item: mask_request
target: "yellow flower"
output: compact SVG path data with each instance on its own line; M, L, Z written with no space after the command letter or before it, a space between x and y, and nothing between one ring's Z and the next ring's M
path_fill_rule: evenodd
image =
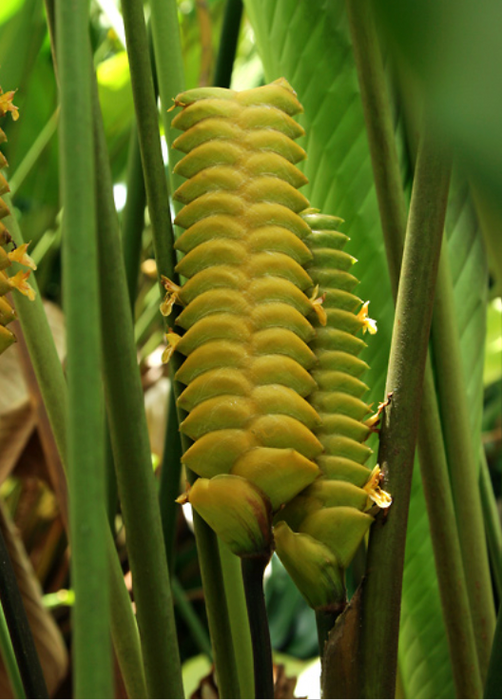
M16 121L19 116L18 108L12 104L13 96L14 98L15 91L8 91L10 92L0 94L0 116L5 116L6 112L11 112L13 121Z
M36 271L37 267L33 259L28 255L27 251L29 244L23 244L15 248L15 249L8 253L8 257L11 262L17 262Z
M381 472L379 467L377 464L372 471L368 480L363 489L372 501L381 508L389 508L392 503L392 496L380 487L380 482L382 478Z
M35 292L29 284L27 280L30 275L30 271L22 272L24 271L19 271L13 276L8 278L8 282L10 287L17 290L27 297L32 301L35 299Z
M373 319L369 318L368 314L369 300L363 304L363 306L356 316L361 321L363 329L364 334L367 330L371 335L376 334L377 330L377 322Z
M327 316L326 312L322 306L324 302L326 297L326 293L322 294L319 298L319 285L316 286L310 299L311 303L321 325L326 327L327 321Z
M178 343L181 339L181 336L173 332L168 332L166 335L166 339L168 344L164 350L161 358L163 363L168 363Z
M182 303L180 299L179 294L181 288L173 282L163 275L161 276L162 282L166 290L166 296L161 304L160 309L162 315L166 317L170 315L173 307L175 303L181 304Z

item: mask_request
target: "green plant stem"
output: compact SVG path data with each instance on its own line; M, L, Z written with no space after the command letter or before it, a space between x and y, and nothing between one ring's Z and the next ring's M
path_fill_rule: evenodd
M38 293L33 303L17 294L16 308L35 373L63 466L66 472L67 448L67 414L65 408L67 404L67 386L61 365L36 283L36 277L32 275L29 282ZM138 632L129 597L123 578L111 533L103 508L101 531L105 533L106 544L108 552L108 574L110 578L111 596L111 624L113 643L129 697L146 697L146 690L141 690L143 674ZM17 245L22 245L24 241L16 219L12 216L5 220L8 229Z
M175 133L171 126L171 116L168 112L172 105L172 101L176 95L184 90L185 84L183 61L177 4L175 0L150 0L152 37L161 106L161 114L164 131L169 149L169 172L171 193L184 181L182 177L173 173L174 165L183 157L181 153L170 148L175 137ZM180 202L173 202L176 212L180 207Z
M111 631L118 663L125 683L128 698L148 698L146 680L139 635L135 617L132 611L131 601L125 584L123 574L110 530L107 528L106 542L108 551L110 585L112 593L111 600Z
M169 213L167 184L162 160L156 115L156 107L142 3L132 0L123 0L122 6L130 61L131 76L149 211L152 225L158 272L176 281L173 231ZM222 697L239 697L239 687L236 669L227 607L221 599L223 580L216 536L203 520L194 513L194 524L200 563L219 685ZM165 48L159 41L158 24L155 20L152 6L152 26L157 64L161 102L165 85L164 79L166 75L159 60L159 53ZM181 392L178 383L174 382L176 397ZM173 9L166 6L166 10L173 16ZM167 31L167 14L166 23L162 24L163 30Z
M102 522L100 508L105 500L104 465L104 442L100 374L101 344L99 322L94 163L94 150L91 107L91 86L89 70L88 4L87 0L76 0L72 3L56 0L56 45L60 84L61 119L60 130L60 151L64 238L63 255L64 306L67 324L68 409L68 448L70 515L70 538L72 546L72 578L76 601L73 611L74 686L76 697L110 697L113 690L112 659L109 632L110 605L105 544L101 532Z
M126 35L133 94L147 199L152 227L156 261L159 278L163 275L176 282L176 275L174 271L174 236L168 204L169 200L166 176L162 156L158 124L158 117L149 51L149 45L143 11L143 3L138 0L122 0L122 9Z
M438 407L433 384L433 376L429 361L425 377L420 422L422 432L418 444L419 455L423 480L424 493L427 504L437 575L441 584L439 588L452 664L453 678L458 697L478 698L482 696L482 685L473 626L455 517L455 510L450 486ZM442 514L437 518L436 513Z
M235 652L233 644L231 627L228 609L224 596L225 590L217 539L215 534L207 524L197 513L193 510L193 520L198 552L207 613L220 698L226 698L233 699L241 697ZM186 477L193 483L194 474L190 474Z
M371 532L368 551L367 576L363 592L363 613L364 619L362 643L363 697L393 697L395 689L403 565L412 473L434 293L448 193L449 168L445 167L445 153L426 129L419 151L403 257L401 283L399 287L385 394L391 396L391 402L384 412L380 437L379 463L387 479L394 501L389 511L378 515ZM383 658L374 664L374 650L377 643Z
M485 453L481 445L480 452L480 489L488 547L490 555L491 568L499 601L502 600L502 531L499 513L490 475Z
M93 106L96 148L97 198L99 234L99 255L101 278L101 319L103 338L104 383L110 431L115 460L118 489L127 535L128 548L147 683L150 695L155 697L183 698L181 669L175 624L173 604L163 540L161 518L151 460L150 444L144 408L144 401L134 342L133 328L117 218L113 200L112 183L104 133L97 95L97 85L94 85Z
M212 660L212 652L211 643L206 631L201 623L185 593L184 589L176 577L172 576L172 583L174 599L180 615L188 626L191 636L198 646L201 652L207 656L210 661Z
M263 574L268 561L267 557L261 558L242 558L242 569L253 649L254 669L255 698L274 698L274 686L272 652L263 588Z
M158 272L175 281L174 267L175 263L173 232L169 212L167 187L161 154L152 76L148 56L148 44L141 3L130 0L123 0L123 13L129 52L131 75L148 203L152 225ZM194 513L194 524L200 563L219 685L223 697L239 697L238 677L235 668L234 655L227 607L221 599L223 581L216 537L203 520ZM165 75L159 62L159 54L162 49L152 7L152 23L161 99L165 88ZM176 396L180 393L180 386L174 381ZM171 363L173 377L175 359ZM164 30L168 24L163 24ZM169 322L174 322L171 316Z
M389 269L389 274L395 290L399 281L404 235L406 229L407 211L399 165L390 105L388 98L383 64L372 14L371 0L346 0L354 57L357 69L376 189Z
M144 215L146 204L146 197L137 128L134 123L131 132L129 147L129 154L127 170L127 198L123 216L122 231L122 242L124 253L124 259L128 290L132 310L134 311L140 264L142 237L144 225Z
M403 192L382 61L369 3L365 0L347 0L347 7L359 80L386 249L393 295L397 293L406 218L406 204ZM470 688L479 690L479 677L468 657L474 643L474 633L470 619L471 613L465 602L464 588L466 577L462 569L458 534L451 520L455 515L450 508L436 508L434 504L434 489L426 482L441 483L445 501L452 502L440 423L434 424L430 414L425 417L423 411L418 440L420 455L428 455L427 460L421 457L420 463L437 569L438 580L458 697L471 696ZM428 363L425 375L424 404L438 408L432 371ZM461 634L457 634L458 610L463 610L464 627ZM437 294L434 308L442 308L442 298ZM449 355L442 347L441 353L446 362ZM439 421L439 412L434 410L435 420ZM450 540L441 535L450 532ZM483 549L482 537L477 546ZM445 561L450 561L450 568L443 565ZM473 672L469 678L469 668ZM465 679L467 686L462 685Z
M48 414L58 449L63 462L67 464L67 435L66 431L67 409L67 386L61 364L47 319L39 289L36 280L36 275L31 274L30 283L36 294L34 302L17 293L15 301L16 312L22 325L30 357ZM3 220L17 246L23 245L24 241L18 223L12 215ZM4 194L3 198L12 212L13 206L9 195ZM50 377L50 381L45 380Z
M214 79L214 86L230 88L234 61L237 49L239 34L243 11L243 5L242 0L227 0L220 39Z
M14 197L24 181L29 174L55 133L57 128L59 117L59 106L52 115L37 137L10 179L9 183L12 197Z
M25 693L27 698L45 698L49 697L37 652L23 603L2 531L0 529L0 598L11 641Z
M436 370L436 379L447 458L450 466L451 481L466 580L471 606L471 610L482 679L486 678L487 668L495 627L496 619L479 487L479 459L473 445L459 339L453 295L453 288L446 246L442 252L438 273L437 298L432 323L432 345Z
M27 698L24 689L12 643L2 606L0 601L0 643L1 657L15 698Z
M172 576L174 568L176 524L179 507L174 503L180 492L181 464L182 451L174 393L171 386L168 397L167 422L160 478L159 498L165 549L169 570Z
M226 545L219 540L219 551L225 589L225 596L228 607L234 649L240 650L236 657L237 669L241 694L240 698L254 698L254 683L253 650L242 575L240 559L232 553Z

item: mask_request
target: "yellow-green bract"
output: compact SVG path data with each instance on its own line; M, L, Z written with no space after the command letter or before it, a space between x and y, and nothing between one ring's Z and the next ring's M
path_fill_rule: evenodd
M336 230L339 219L307 211L303 217L313 231L305 240L313 252L313 262L307 266L309 273L324 295L323 308L326 315L324 327L314 318L316 337L312 343L318 362L312 372L318 386L308 399L319 413L322 423L315 431L325 450L316 460L322 472L320 477L287 505L277 516L274 530L277 553L311 606L318 609L338 608L345 600L344 573L374 518L367 511L375 503L384 506L390 505L390 498L379 487L379 468L371 471L364 465L372 452L364 443L371 430L363 421L370 408L361 399L367 388L360 378L367 366L358 356L365 344L356 334L362 330L376 331L375 323L367 318L367 307L352 292L359 281L349 272L355 260L342 250L348 238Z
M310 227L298 214L310 205L297 188L307 181L294 164L306 155L294 140L304 132L291 116L302 110L295 93L285 80L243 92L209 88L182 93L175 100L184 109L173 119L173 126L184 131L173 145L187 154L176 166L177 172L188 178L174 196L185 204L175 222L186 230L177 241L177 248L185 254L176 270L189 281L173 294L185 307L176 321L186 332L175 347L187 357L176 377L187 385L178 402L189 414L180 427L194 442L182 459L199 477L186 497L236 554L247 557L271 550L271 516L320 475L315 460L324 449L312 430L320 425L319 415L306 398L317 386L309 371L317 363L308 344L316 334L306 316L315 306L305 292L314 286L304 267L313 257L303 240L310 235Z
M348 272L355 260L342 250L346 237L334 230L339 220L316 213L297 189L307 181L295 165L305 154L294 140L304 132L292 117L302 109L288 82L281 80L270 85L238 93L217 88L203 88L178 95L175 104L183 108L172 124L185 132L173 144L186 154L175 169L188 179L174 194L185 205L175 222L186 230L175 244L184 255L176 270L189 280L180 288L166 279L167 298L163 305L166 314L174 301L185 306L176 322L186 331L182 337L168 333L169 343L187 357L176 375L186 385L178 404L189 413L180 429L194 441L182 459L199 477L185 497L238 556L255 556L271 552L273 521L277 552L311 606L326 609L344 599L343 573L373 519L367 512L373 502L386 503L378 484L378 469L372 472L363 465L372 451L363 444L370 430L363 421L369 409L361 399L366 387L359 378L367 365L356 357L365 344L355 333L374 328L361 301L351 293L358 281Z

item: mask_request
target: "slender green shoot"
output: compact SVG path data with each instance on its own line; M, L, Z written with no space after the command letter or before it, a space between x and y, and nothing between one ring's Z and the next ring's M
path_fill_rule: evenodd
M168 399L167 422L162 463L161 468L159 494L159 501L161 513L164 541L169 570L172 576L174 568L176 529L177 518L179 511L179 506L175 506L175 501L180 492L181 466L182 451L174 393L170 387Z
M68 451L70 510L70 537L72 545L72 580L76 598L73 614L74 683L76 697L111 697L113 690L112 660L109 627L110 612L106 546L103 539L100 505L105 501L104 464L104 444L101 381L101 345L99 321L94 162L94 146L92 125L89 41L88 30L89 6L87 0L76 0L72 3L56 0L56 46L60 85L61 120L60 129L60 165L63 208L63 260L64 304L67 325L68 413Z
M431 409L421 420L419 435L420 464L435 555L439 585L452 662L453 673L459 698L479 691L479 672L469 658L474 643L474 633L465 599L465 578L459 553L458 538L451 507L452 500L440 422L435 425L432 415L439 421L439 413L431 410L437 404L431 367L428 362L425 376L424 401ZM348 0L347 7L375 180L393 294L397 294L406 219L406 207L393 131L390 104L387 94L383 64L371 11L371 2L354 2ZM436 490L428 483L441 485L441 493L449 507L437 508L435 502ZM443 303L438 294L435 303L438 309ZM458 632L458 620L464 621L462 631ZM441 348L442 357L448 358L448 354ZM443 537L446 532L451 533L449 538Z
M407 522L415 446L418 428L429 333L449 185L449 169L445 164L445 151L426 129L420 145L403 258L401 281L399 288L387 379L386 392L390 402L384 412L380 434L379 463L387 480L387 487L395 500L388 512L379 514L371 531L368 551L367 574L363 591L363 612L364 620L362 638L363 697L394 697L396 677L402 579ZM374 650L377 643L382 655L380 663L374 664Z
M171 127L171 117L168 113L177 94L184 90L185 84L183 61L177 6L176 0L150 0L151 16L151 24L156 70L160 97L162 122L169 150L169 167L170 189L172 193L183 181L182 177L173 173L173 169L178 160L182 157L181 153L170 148L176 134ZM179 202L173 203L176 212L180 206Z
M37 286L35 275L31 275L30 282L38 294L33 302L17 294L16 309L22 327L24 339L28 348L44 403L64 469L67 465L67 414L65 408L67 404L67 385ZM129 697L146 697L145 683L141 679L144 675L137 627L128 593L124 582L111 532L107 524L104 510L101 511L102 522L101 529L105 534L108 557L108 572L111 590L111 628L114 647ZM12 216L5 220L9 231L17 245L22 245L24 241L17 221ZM65 508L65 504L61 503L61 508Z
M214 85L221 87L230 87L234 61L237 49L239 35L243 11L243 5L242 0L227 0L220 39L214 79Z
M421 433L418 443L418 447L424 491L427 506L438 579L441 583L439 589L450 653L453 678L458 697L480 698L482 694L482 685L470 606L462 560L461 549L456 525L454 504L449 481L447 462L443 441L437 401L434 389L432 371L429 360L425 376L420 423Z
M450 474L465 574L469 596L482 680L486 678L487 668L496 622L496 616L486 542L479 486L479 459L473 444L456 317L450 269L446 246L443 248L439 267L437 286L438 302L435 307L432 323L432 345L436 370L436 379L444 438Z
M142 237L144 226L144 216L146 204L146 196L139 145L137 128L134 123L131 133L129 147L129 156L127 170L127 198L122 220L122 242L124 253L124 260L131 308L134 312L140 264Z
M242 570L253 649L255 695L255 699L274 698L274 687L272 649L263 589L263 574L268 561L268 557L242 558Z
M168 204L169 200L166 175L162 157L156 100L150 60L149 46L143 10L143 3L136 0L122 0L122 9L126 35L134 103L138 127L139 140L148 206L152 227L158 274L175 281L176 277L174 270L174 236Z
M115 461L118 490L127 533L127 542L148 690L152 697L182 698L183 694L179 653L174 617L173 603L163 540L160 511L157 499L155 478L151 466L151 454L140 375L137 363L128 291L117 218L113 198L112 182L102 120L97 97L97 84L94 82L93 103L96 150L97 195L99 260L102 283L100 289L103 342L104 382L110 432Z
M219 552L225 588L225 594L229 612L231 629L234 648L240 650L236 657L237 669L242 698L254 698L254 676L252 643L246 604L246 600L241 568L241 563L238 557L232 553L226 545L219 540Z

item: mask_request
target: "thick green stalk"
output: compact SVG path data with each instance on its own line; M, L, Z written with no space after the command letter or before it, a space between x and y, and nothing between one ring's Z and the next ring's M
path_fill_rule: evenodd
M231 83L231 79L238 41L243 9L243 5L242 0L227 0L219 44L219 48L214 79L214 85L229 88Z
M487 668L495 627L496 619L479 487L479 464L478 455L473 445L457 324L449 262L446 248L444 248L440 260L437 285L437 301L432 322L432 345L436 370L436 379L447 458L450 466L451 480L466 580L470 599L472 616L482 679L486 678Z
M26 696L13 647L3 609L0 602L0 653L8 677L10 682L13 694L15 698L26 698Z
M145 184L149 212L152 225L155 254L159 276L162 274L174 281L176 277L174 270L174 236L168 204L169 200L165 169L163 164L158 123L158 117L149 51L149 45L143 11L143 3L138 0L122 0L123 17L126 33L131 79Z
M35 300L31 302L20 295L16 295L16 309L34 368L40 390L63 465L66 471L67 459L67 414L65 409L67 405L67 386L61 365L36 283L35 274L30 277L30 284L38 291ZM106 541L111 592L111 623L113 643L122 672L129 697L146 697L146 690L141 690L144 684L138 632L129 597L123 578L111 533L106 521L105 511L102 509L102 530L105 534ZM12 216L5 220L9 231L17 245L22 245L24 241L17 221Z
M434 391L432 370L429 361L425 377L420 421L421 435L418 446L424 493L430 515L429 520L438 579L441 583L440 593L452 665L453 678L458 697L478 698L482 696L482 684L478 660L475 638L460 546L455 518L455 510L450 486L437 400ZM442 514L437 518L436 513Z
M253 649L255 697L256 699L269 698L274 698L274 686L272 652L263 588L263 576L265 568L268 562L268 558L256 558L242 558L242 569Z
M498 598L502 600L502 531L499 513L497 503L493 489L485 452L482 445L479 450L480 454L480 489L488 548L490 555L490 562Z
M167 421L160 478L159 499L165 548L169 571L173 574L174 568L176 525L179 508L175 502L180 493L181 463L182 452L175 398L172 388L170 388L168 398Z
M246 604L246 600L240 561L238 557L232 553L224 543L219 540L219 550L225 588L225 595L229 612L231 629L234 648L239 650L236 656L237 669L242 698L254 698L254 676L252 643Z
M152 225L158 272L165 275L174 281L176 277L174 272L175 258L173 248L174 239L169 212L167 186L161 153L152 76L148 53L148 42L141 3L134 0L123 0L122 6L128 46L132 82L148 204ZM216 537L204 521L195 515L194 522L207 605L208 615L220 688L224 697L239 697L239 691L227 606L222 604L221 595L223 583ZM174 381L176 397L180 389ZM159 85L163 82L159 66Z
M127 170L127 198L122 220L122 242L124 253L124 261L131 307L134 312L140 264L142 237L144 226L144 215L146 204L146 195L142 169L137 127L133 123L129 145L129 154Z
M169 172L171 193L184 181L182 177L173 173L173 168L182 155L179 151L171 150L171 145L176 135L175 131L171 129L171 115L167 113L171 107L176 96L185 89L185 81L177 5L176 0L150 0L151 16L151 25L157 77L160 97L162 122L169 150ZM180 203L174 202L176 212L180 206Z
M407 210L399 166L390 106L388 97L383 64L372 14L371 2L367 0L346 0L354 56L358 75L376 189L389 269L390 278L396 290L400 272L404 235L406 228Z
M387 513L379 513L371 531L367 563L367 575L363 592L363 630L361 667L365 669L363 680L363 697L393 697L395 690L401 595L407 522L415 446L418 427L428 341L448 192L449 168L445 166L445 153L426 130L420 145L403 258L401 282L399 287L386 387L390 402L384 412L380 434L379 464L387 478L387 486L395 501ZM374 651L377 645L381 652L380 663L374 663Z
M36 275L31 275L30 283L36 294L34 302L19 294L16 294L15 303L16 312L21 323L29 353L54 434L59 453L63 462L67 464L67 434L66 430L67 414L67 385L51 331L47 319L39 289L36 280ZM17 246L23 245L24 241L18 224L15 217L11 215L3 220ZM3 198L13 212L13 207L9 195L5 194Z
M31 698L48 698L48 693L39 659L23 603L2 531L0 529L0 597L13 648L26 697Z
M370 3L366 0L347 0L347 5L364 112L385 242L392 289L396 296L398 284L406 219L406 204L403 191L381 56L371 13ZM469 609L465 609L465 578L459 553L458 534L451 521L454 516L450 509L439 509L434 506L434 489L425 483L431 478L434 482L441 481L445 499L451 502L450 487L448 475L440 424L435 425L429 415L422 418L419 433L419 455L429 454L427 461L421 458L420 463L438 575L438 579L453 668L459 696L470 695L469 687L479 687L479 679L474 682L475 672L467 687L461 688L463 669L469 669L472 665L466 655L475 643ZM437 405L432 371L429 363L425 372L424 402L430 406ZM464 630L459 636L455 631L459 618L456 610L464 610ZM445 532L451 532L451 539L445 540L440 535ZM450 562L450 569L438 564L446 560ZM435 306L441 306L441 299L436 297ZM437 446L432 450L428 449L431 444ZM442 349L443 358L449 356ZM439 421L439 414L435 410L434 414Z
M60 84L61 119L60 130L61 199L64 210L63 272L64 302L67 323L68 417L68 449L70 512L70 538L72 546L72 580L76 598L73 614L74 685L76 697L110 697L113 690L112 660L109 627L110 612L106 546L102 534L101 506L105 501L103 416L100 371L101 343L99 325L98 278L96 247L96 220L94 176L94 151L91 106L91 86L89 69L88 0L75 0L71 3L56 0L56 44Z
M111 591L111 629L115 652L129 698L148 698L145 674L139 635L128 591L124 583L124 578L110 530L107 529L106 545L108 549L109 571Z
M198 552L209 627L213 649L213 655L216 671L220 698L234 699L242 697L240 689L236 660L236 655L233 644L232 632L227 604L222 594L225 590L217 538L207 523L193 510L193 520ZM187 474L187 478L193 483L194 474Z
M114 205L112 183L96 85L93 94L93 106L96 148L96 158L99 256L101 279L101 319L103 338L104 382L108 416L121 506L127 533L128 550L148 689L152 697L183 698L179 652L175 625L173 604L163 540L161 519L151 461L151 451L144 407L144 400L136 354L130 306L117 217Z

